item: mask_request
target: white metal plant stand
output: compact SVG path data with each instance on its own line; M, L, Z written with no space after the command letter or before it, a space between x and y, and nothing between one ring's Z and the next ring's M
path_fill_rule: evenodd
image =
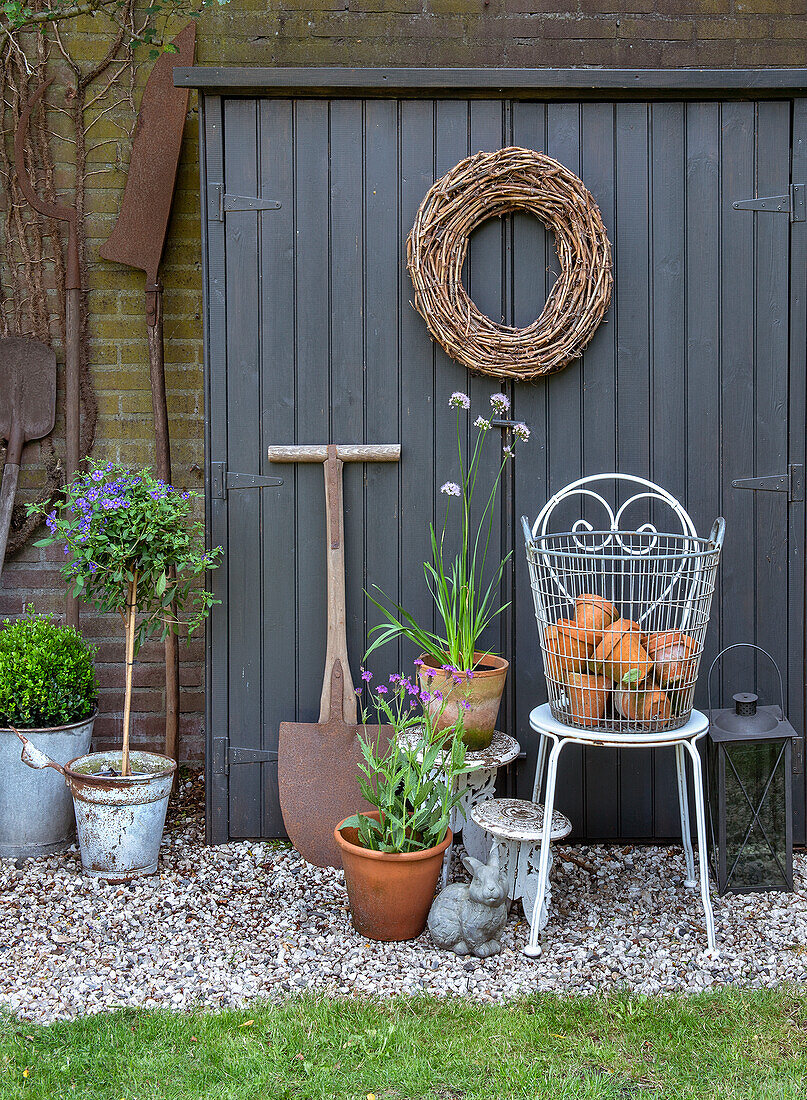
M539 735L535 786L536 798L540 797L542 773L550 744L544 804L545 810L543 834L540 847L540 862L529 941L524 950L528 956L539 956L538 935L542 928L536 918L542 911L548 885L551 833L549 811L553 811L559 755L568 744L625 748L675 747L679 802L686 867L685 887L693 888L697 886L690 830L686 770L686 754L690 757L692 766L698 847L700 890L705 914L708 946L711 951L715 948L715 927L709 887L702 767L697 743L708 731L708 718L695 709L686 725L677 729L649 734L641 737L602 730L580 730L558 722L552 715L549 704L542 704L530 713L530 725Z
M525 918L541 931L546 926L551 898L551 886L549 877L554 861L554 853L550 844L544 893L540 910L535 906L539 883L540 856L544 840L545 820L544 805L519 799L492 799L475 804L471 812L471 819L485 838L489 834L499 849L500 869L506 877L510 903L521 900ZM549 834L550 843L568 836L572 829L570 821L560 811L552 810ZM485 850L480 858L487 860L490 843L485 843Z
M466 772L457 777L457 788L461 794L459 805L452 812L450 824L452 831L462 830L464 847L470 856L485 861L487 854L487 847L484 833L475 822L471 812L476 804L493 798L498 769L514 761L520 753L520 745L514 738L500 731L495 731L489 748L476 751L467 751L465 759ZM402 746L413 749L423 740L418 730L410 730L401 734L399 739ZM442 887L447 884L453 850L453 840L444 857L442 872ZM438 756L438 768L442 761Z

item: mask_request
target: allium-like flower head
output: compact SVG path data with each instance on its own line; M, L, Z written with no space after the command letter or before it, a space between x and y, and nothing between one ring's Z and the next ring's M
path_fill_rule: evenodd
M519 422L514 425L513 430L515 436L523 442L527 442L530 437L530 430L524 422Z
M368 670L362 670L361 675L361 679L365 682L369 682L372 677L372 673Z
M457 483L449 481L443 484L440 489L440 492L446 495L458 497L461 496L461 491L460 487Z
M473 426L483 431L486 431L491 428L491 422L480 415L476 419Z
M513 458L515 453L513 446L507 445L503 447L503 454L505 458Z
M454 391L449 399L449 406L453 408L462 408L466 410L470 409L470 399L467 394L460 391Z
M490 403L494 412L498 414L502 414L510 410L510 401L506 394L499 392L491 394L490 399Z

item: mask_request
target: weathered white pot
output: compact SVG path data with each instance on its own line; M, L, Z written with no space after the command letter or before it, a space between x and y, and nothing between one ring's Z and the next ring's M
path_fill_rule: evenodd
M76 831L72 796L63 778L51 770L34 772L20 760L20 742L12 729L0 729L0 858L35 858L64 851L75 841ZM44 752L57 763L63 764L89 751L95 715L74 724L24 731L32 736Z
M157 754L133 750L130 755L130 767L135 774L128 776L103 776L96 774L100 769L110 767L120 771L122 753L118 750L82 755L63 767L54 764L30 742L24 739L22 760L33 768L56 767L67 780L73 799L83 874L113 882L123 882L156 872L168 801L176 765L172 759Z

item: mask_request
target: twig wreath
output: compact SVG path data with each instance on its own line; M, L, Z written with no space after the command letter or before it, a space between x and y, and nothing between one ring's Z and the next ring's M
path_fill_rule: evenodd
M407 261L415 292L415 305L431 333L449 355L474 372L504 378L527 380L556 371L580 356L609 307L613 283L610 245L599 209L583 182L563 165L541 152L510 146L491 153L480 152L462 161L433 185L422 202L407 241ZM525 328L513 328L490 319L477 308L462 284L461 275L471 232L487 219L523 210L538 217L554 235L561 271L538 319Z

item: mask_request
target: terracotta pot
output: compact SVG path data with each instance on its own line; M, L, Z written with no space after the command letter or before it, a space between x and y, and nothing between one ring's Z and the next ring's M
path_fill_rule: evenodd
M648 730L660 730L672 720L673 714L671 702L666 693L652 686L647 691L627 690L618 690L614 692L614 701L617 712L623 717Z
M570 676L566 686L566 693L569 699L572 722L586 727L599 725L605 713L610 688L610 684L604 677L592 674L575 673Z
M697 657L697 644L694 638L682 632L673 630L649 635L647 645L648 654L654 664L655 677L660 686L665 687L693 679Z
M477 651L474 655L473 676L469 678L466 673L453 673L446 670L434 659L425 654L420 657L422 664L418 666L418 675L421 688L429 693L440 692L443 698L427 704L434 719L436 730L456 728L462 714L464 743L472 751L488 748L492 740L509 665L508 661L502 657Z
M358 830L341 822L334 830L334 837L340 848L353 924L357 932L369 939L388 942L414 939L424 931L441 869L444 853L453 838L450 828L441 844L422 852L395 854L372 851L358 845ZM366 815L378 821L379 811L371 811Z
M601 640L604 629L619 617L617 609L614 605L602 597L592 594L583 594L575 601L575 621L585 632L584 636L592 651Z
M602 639L594 653L594 662L597 669L620 687L627 686L625 678L630 672L631 678L627 683L635 685L642 683L653 667L644 645L645 637L637 623L620 618L604 629Z
M545 647L549 674L552 679L565 684L572 674L588 671L589 661L593 648L587 641L585 632L573 620L561 619L554 624L547 627L545 631Z

